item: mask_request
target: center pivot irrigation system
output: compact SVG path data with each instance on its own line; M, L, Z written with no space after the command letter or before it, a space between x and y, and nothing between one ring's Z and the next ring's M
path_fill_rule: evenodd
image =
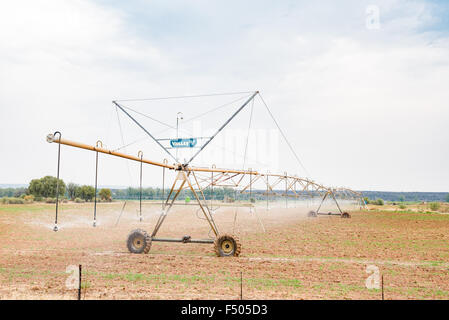
M331 188L315 182L311 179L288 175L287 173L281 174L264 173L250 169L229 169L217 168L214 164L210 167L197 167L190 164L221 131L252 101L258 94L291 150L299 161L291 146L258 91L254 91L249 97L219 128L214 134L209 137L181 138L171 139L158 139L129 113L118 101L112 101L116 108L121 111L149 137L155 142L175 161L170 165L166 159L162 162L144 159L142 150L135 156L104 148L102 142L98 140L95 146L62 139L61 132L47 135L48 143L58 143L58 154L57 177L59 182L60 154L60 146L64 145L96 152L95 201L93 226L96 227L96 221L98 158L99 153L106 154L140 163L140 221L142 221L142 165L146 164L162 168L164 180L166 170L172 170L176 172L176 176L166 198L163 194L162 211L151 234L141 229L135 229L128 235L127 246L131 253L148 253L153 242L206 243L213 244L217 256L239 256L241 249L241 244L239 238L232 234L220 233L213 215L212 201L208 203L204 191L208 188L213 191L214 187L240 188L239 192L249 194L250 198L255 193L254 186L256 182L262 183L266 188L261 194L266 196L268 206L268 198L275 196L299 198L304 196L313 198L318 196L322 199L316 211L310 211L308 216L315 217L320 214L331 215L339 215L343 218L351 218L348 213L342 211L337 199L348 199L355 200L360 206L364 206L361 193L345 188ZM181 238L158 238L157 234L173 205L183 190L190 190L199 208L209 225L215 237L207 239L192 239L189 235ZM178 148L194 148L198 149L188 161L181 162L170 150ZM327 197L333 200L338 208L338 213L320 213L320 208ZM57 187L56 211L54 231L58 231L58 207L59 183ZM251 200L248 205L253 211L254 205ZM197 146L198 140L204 141L201 146ZM165 147L163 140L168 140L169 144ZM286 187L279 190L279 186Z

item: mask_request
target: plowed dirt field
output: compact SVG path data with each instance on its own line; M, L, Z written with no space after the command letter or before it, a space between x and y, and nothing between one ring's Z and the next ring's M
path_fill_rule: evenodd
M261 206L255 213L246 208L221 207L214 215L220 231L239 235L242 245L241 257L235 258L216 258L211 244L154 243L149 254L130 254L126 247L126 237L132 229L141 228L151 232L160 211L160 204L144 204L144 222L138 222L138 202L128 202L119 221L123 201L98 204L98 227L92 228L93 204L62 204L60 215L60 231L53 233L54 204L0 205L0 299L75 299L78 292L65 286L69 274L65 272L69 265L82 265L82 299L240 299L240 276L243 275L243 299L381 299L381 289L366 287L367 278L378 279L383 275L385 299L449 299L449 215L411 212L351 211L352 219L342 219L338 216L305 217L309 208L283 208L267 210ZM177 206L169 214L158 236L180 238L186 234L196 238L207 238L210 231L207 222L203 221L195 206Z

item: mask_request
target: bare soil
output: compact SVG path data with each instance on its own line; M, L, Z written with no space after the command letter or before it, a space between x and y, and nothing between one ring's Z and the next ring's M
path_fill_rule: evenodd
M138 222L138 202L128 202L117 225L123 202L98 204L98 227L92 227L93 204L62 204L59 220L60 231L52 232L55 204L0 205L0 299L76 299L77 291L66 287L67 266L81 264L83 269L83 299L240 299L240 273L243 277L243 299L381 299L381 289L368 289L365 284L368 277L367 266L375 265L384 279L384 294L386 299L449 299L449 215L431 213L384 211L351 211L352 219L342 219L338 216L320 216L316 218L307 218L308 207L265 209L262 204L253 212L248 208L221 207L214 215L220 231L239 235L242 243L242 255L237 258L216 258L212 244L186 244L154 242L149 255L130 254L126 247L126 237L132 229L141 228L151 232L160 211L160 204L146 203L144 207L144 222ZM158 236L179 238L188 234L194 238L207 238L213 235L195 206L177 206L169 214Z

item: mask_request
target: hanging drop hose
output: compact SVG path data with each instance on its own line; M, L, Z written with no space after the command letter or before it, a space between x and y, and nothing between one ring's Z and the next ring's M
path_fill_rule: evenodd
M97 185L98 179L98 151L96 151L96 160L95 179L95 186L94 205L94 214L93 227L96 227L97 223L96 218L97 200L97 189L98 183ZM99 148L103 148L103 145L101 141L99 139L96 143L96 147Z
M122 215L124 211L126 204L127 204L126 199L124 203L124 204L120 213L115 224L115 226L116 228Z
M141 160L140 163L140 189L139 206L139 221L142 222L142 174L143 156L143 152L141 151L138 152L138 158L139 156Z
M59 193L59 182L60 162L60 148L61 144L58 144L58 153L57 172L57 178L56 197L56 207L55 224L53 230L53 231L57 232L59 229L57 224L58 222L58 213ZM59 142L61 139L61 133L58 131L57 131L52 135L55 136L57 135L55 134L59 134Z
M250 200L249 198L250 202L250 205L252 204L252 168L249 168L250 172ZM250 206L250 211L251 214L252 212L252 206Z
M287 172L284 172L285 176L285 203L287 209L288 207L288 177Z
M213 210L214 191L214 173L212 170L211 175L211 185L210 183L211 189L211 193L210 198L211 196L211 210ZM214 164L211 165L212 169L216 169L216 165Z
M161 202L162 210L166 209L165 208L165 167L163 167L162 185L162 204ZM163 161L164 164L167 164L169 160L165 159Z
M266 192L266 209L268 212L269 206L269 171L267 171L266 178L266 183L267 187Z
M233 227L232 232L234 235L235 231L235 227L237 219L237 207L235 207L234 210L234 214Z

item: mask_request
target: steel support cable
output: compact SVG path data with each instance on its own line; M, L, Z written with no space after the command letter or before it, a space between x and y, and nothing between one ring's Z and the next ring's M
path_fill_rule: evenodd
M198 155L225 127L245 108L248 103L250 103L255 97L258 93L258 91L256 91L234 112L232 116L225 121L220 127L200 149L185 163L185 165L189 165Z
M252 121L254 105L254 98L252 101L252 104L250 112L250 116L248 128L246 141L244 155L243 169L245 168L247 152L248 143L250 132Z
M135 141L125 145L125 144L122 137L122 140L123 146L120 147L114 150L115 151L126 148L126 147L138 142L146 139L148 137L143 137L145 138L140 138L136 140ZM236 155L239 155L235 152L227 149L223 147L215 146L213 146L221 149L227 152L230 152ZM256 162L259 164L263 165L267 165L268 164L252 159L251 160ZM193 135L190 131L183 129L180 130L188 133L188 135L193 136ZM247 97L247 96L238 99L229 103L233 103L239 100L241 100ZM135 112L139 113L139 112L129 108L130 107L124 107ZM163 124L169 127L170 128L175 128L168 125L161 122ZM168 129L165 129L161 131L157 133L160 133L165 131ZM254 106L254 99L252 99L253 100L252 102ZM144 116L148 116L144 114L140 113ZM158 120L152 119L154 120L159 122ZM221 107L225 106L226 105L222 105ZM116 108L117 113L118 115L118 112Z
M162 100L176 99L189 98L191 98L205 97L216 96L230 95L245 94L254 92L252 91L248 91L246 92L239 92L219 93L210 94L192 95L178 96L149 98L135 99L130 99L114 100L118 102L141 101L145 101Z
M120 150L123 149L124 149L138 142L145 140L149 138L148 136L145 136L125 145L124 145L112 150L113 151L115 152Z
M265 106L269 114L273 120L284 139L287 144L297 160L300 165L303 169L307 175L307 177L310 177L310 175L307 170L302 163L299 157L295 151L294 150L284 133L274 117L265 101L264 100L260 93L259 92L259 96L261 100Z
M122 215L124 211L125 207L127 203L126 200L125 201L122 208L120 213L116 221L115 226L115 227L117 226Z
M201 187L196 176L195 172L193 170L193 176L195 180L196 186L197 184L198 189L202 196L204 201L204 207L206 208L210 218L211 222L212 222L211 227L212 229L212 224L213 226L217 232L215 233L218 233L218 229L213 218L213 216L208 206L207 205L206 199ZM193 190L193 186L192 184L192 188ZM198 197L197 198L198 200Z
M254 99L253 99L250 113L250 117L249 122L247 136L245 148L244 159L243 170L246 162L246 160L247 150L250 132L252 120L254 105ZM250 199L249 199L251 204L252 194L252 169L250 169L250 178L249 176L250 184L250 196L249 194ZM252 211L252 207L250 207L250 214Z
M119 104L115 101L112 101L113 105L114 104L138 126L149 136L172 158L177 162L177 159L160 143L158 139L157 139L144 127L133 117Z
M113 113L114 111L112 108L109 115L109 120L108 122L106 134L105 145L109 145L110 139L111 126L113 117Z
M118 120L120 134L121 136L121 140L123 145L125 144L124 141L123 133L122 128L118 111L118 108L116 107L117 120ZM128 176L130 185L132 185L132 179L130 170L129 163L130 162L126 161L128 173ZM126 152L126 149L125 150Z
M158 123L165 126L170 129L176 129L176 127L172 126L154 118L150 116L139 111L133 109L129 107L122 105L121 105L122 107L140 115L145 117Z
M206 112L183 121L183 123L189 122L205 115L216 111L246 98L249 96L244 96L227 103L226 103ZM140 138L124 146L119 147L113 151L117 151L126 147L134 144L141 141L148 139L148 135L144 137ZM170 129L177 129L167 124L160 122L162 124L166 126L168 126L168 128L162 130L155 133L155 135L158 135ZM155 121L159 122L158 120L151 117L142 113L140 113L140 114L149 118ZM189 132L188 133L188 135L193 136L193 134L189 131L181 129L181 131ZM138 112L128 107L122 106L132 111L139 113Z
M300 160L296 153L294 151L285 135L272 114L270 110L265 102L261 96L261 99L270 115L277 126L279 131L280 131L283 136L283 137L300 164L303 168L306 172L307 171ZM121 131L122 138L122 142L124 143L123 134ZM119 122L120 128L121 126ZM224 149L226 148L221 148Z
M150 138L147 136L137 139L135 141L125 145L113 150L114 152L125 148L136 143ZM225 147L221 147L217 145L211 145L210 148L220 149L226 152L228 152L238 156L242 156L241 155L234 151L226 148ZM261 162L255 159L249 158L247 156L247 159L252 161L260 165L268 166L268 163ZM189 135L193 135L192 134L191 132L186 130L181 130L189 133Z
M247 95L242 97L241 97L232 101L219 106L212 109L208 111L193 117L183 121L183 123L189 122L196 119L201 117L205 115L216 111L232 104L249 97L249 95Z

